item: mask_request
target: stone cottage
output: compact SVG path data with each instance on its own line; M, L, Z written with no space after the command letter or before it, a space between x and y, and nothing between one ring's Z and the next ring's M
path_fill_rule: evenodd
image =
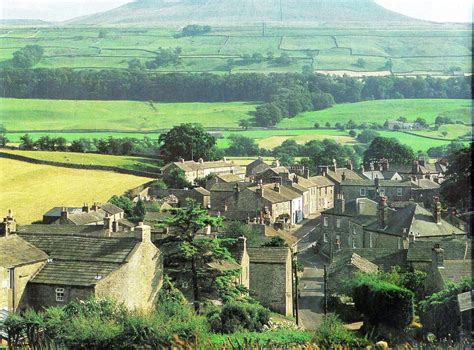
M264 161L262 157L257 157L259 158L255 160L250 163L246 166L246 177L251 178L249 177L253 177L259 173L260 173L270 168L270 165L269 165Z
M162 283L163 272L162 257L161 253L151 241L151 228L142 224L135 228L135 238L108 238L65 235L31 234L24 233L20 234L21 238L48 255L48 260L32 278L28 280L24 298L23 307L29 306L38 309L46 307L63 305L75 299L85 299L92 296L113 298L130 309L152 310Z
M409 201L412 197L412 185L409 180L405 181L383 180L376 178L373 181L368 179L352 180L346 179L343 174L340 184L340 192L346 200L352 200L358 198L364 197L372 199L376 199L380 196L387 196L390 201Z
M255 293L255 298L265 306L274 311L287 316L292 316L293 312L293 293L292 260L290 248L284 247L267 247L257 248L249 247L248 252L250 260L250 290Z

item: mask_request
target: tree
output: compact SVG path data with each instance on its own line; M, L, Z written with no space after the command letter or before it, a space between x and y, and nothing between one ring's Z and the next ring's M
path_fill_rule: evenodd
M249 138L244 136L232 134L229 138L231 142L230 147L226 150L226 154L233 156L255 156L260 154L260 150L254 139Z
M44 51L42 47L38 45L28 45L23 48L13 53L12 64L14 67L21 68L30 68L39 63L43 57Z
M6 131L7 131L4 125L0 124L0 147L5 147L9 140L6 136Z
M349 132L349 136L354 137L358 136L357 135L356 131L354 130L350 130Z
M445 180L442 184L441 189L441 193L444 199L452 206L459 206L463 209L467 208L469 204L471 190L472 176L471 172L472 166L472 157L473 145L471 142L470 146L455 152L450 156L448 168L445 175Z
M192 200L188 200L185 208L179 208L168 210L173 216L160 222L161 226L174 228L174 236L179 248L177 253L178 257L189 264L189 268L183 265L181 269L183 273L187 272L191 273L193 293L196 309L201 300L200 285L202 280L208 277L207 275L212 268L208 267L207 263L213 260L233 260L226 248L221 247L217 239L203 238L198 238L196 234L207 227L216 228L222 225L223 218L210 216L207 211L199 206Z
M289 56L288 53L284 52L279 56L279 57L274 60L275 64L281 66L287 66L291 65L294 61L294 59Z
M191 188L192 184L188 181L182 169L175 168L165 173L163 177L163 181L166 185L169 188L176 189Z
M34 150L35 144L31 137L28 135L30 134L26 134L21 137L20 138L20 144L19 148L22 150Z
M357 128L357 125L352 119L348 121L346 125L346 128L349 129L353 129Z
M415 121L415 123L417 123L423 128L427 128L429 126L425 119L420 117L418 117Z
M313 109L316 111L325 109L331 107L335 104L334 98L332 94L323 92L312 93L312 99Z
M380 134L379 133L375 131L370 129L365 129L367 130L363 130L357 137L357 141L367 144L371 143L375 138L380 136Z
M387 158L390 162L398 164L411 164L415 158L415 155L413 151L409 146L400 144L398 140L394 138L376 137L370 144L370 145L364 154L364 163L368 164L373 161L377 161L383 158Z
M363 58L359 58L356 62L356 66L361 67L359 68L364 68L366 66L366 62Z
M251 124L251 122L247 119L243 119L239 121L239 126L245 130L248 130L250 128Z
M108 34L108 31L105 29L101 29L99 32L98 37L101 39L106 38Z
M129 217L133 216L133 203L131 199L129 197L125 196L117 196L115 195L110 198L109 203L113 204L120 208L124 210L125 216Z
M446 131L442 131L441 133L443 137L446 137L448 134L448 132Z
M320 128L320 124L319 123L315 123L314 126L315 129L319 129Z
M211 135L199 124L193 124L187 123L176 126L166 133L160 134L159 141L162 144L160 148L164 156L165 162L176 161L180 158L187 160L197 160L201 158L205 160L213 160L214 156L213 152L216 144L216 139Z
M140 222L142 222L143 221L146 214L146 208L145 204L142 200L138 200L133 209L133 221Z
M282 118L282 111L276 103L267 103L262 105L261 105L256 108L255 117L256 124L260 126L273 126L277 124Z

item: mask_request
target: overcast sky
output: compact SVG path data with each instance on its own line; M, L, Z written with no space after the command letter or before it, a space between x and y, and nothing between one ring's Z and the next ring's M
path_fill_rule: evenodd
M98 12L108 10L132 1L133 0L20 0L0 0L0 18L19 19L39 19L53 21L58 21ZM429 20L444 22L467 22L472 21L472 0L374 0L378 3L389 9L414 17Z

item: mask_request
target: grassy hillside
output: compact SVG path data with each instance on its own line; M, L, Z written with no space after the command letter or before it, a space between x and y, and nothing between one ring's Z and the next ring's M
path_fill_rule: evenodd
M0 212L3 216L9 208L13 210L19 223L28 223L41 219L44 212L55 206L79 206L86 202L91 203L95 201L100 202L106 202L113 194L121 194L129 189L149 181L151 179L102 171L80 170L33 164L12 160L0 158L0 185L2 189L0 193Z
M278 126L284 128L307 127L313 127L316 122L323 127L327 121L333 126L336 122L345 123L352 119L355 123L359 124L363 122L370 123L379 123L383 124L387 119L391 120L395 120L400 117L406 117L408 121L414 121L418 118L424 118L429 124L433 124L437 116L450 116L454 121L458 120L467 123L471 123L472 107L471 100L441 99L405 99L401 100L386 100L368 101L350 104L341 104L322 111L302 113L294 118L288 119L284 119Z
M218 23L222 24L243 23L283 22L287 24L294 23L339 23L414 23L421 22L385 9L371 0L353 0L349 1L339 0L284 0L280 1L268 0L179 0L175 1L151 0L138 0L109 11L71 20L68 24L105 25L121 24L134 25L162 25L163 23L186 24L192 21L199 23Z
M303 68L325 73L357 75L387 75L392 74L385 66L388 57L392 59L392 73L396 75L426 74L446 76L451 67L458 67L464 72L471 73L471 28L467 25L440 25L392 26L378 25L376 31L366 28L370 25L330 26L327 22L298 27L268 23L262 28L262 23L234 26L212 25L212 31L207 35L188 37L175 37L180 32L174 24L166 28L146 27L146 22L141 22L139 27L107 27L99 38L100 28L68 27L60 28L50 27L8 28L0 29L0 67L8 64L15 51L27 45L34 44L42 46L46 52L37 67L50 68L66 67L78 69L92 68L97 69L128 69L128 61L135 58L145 62L153 59L159 47L172 48L180 47L182 51L180 64L157 67L157 72L210 72L227 74L230 68L233 72L301 72ZM276 57L285 52L295 60L287 66L280 66L271 61L241 64L240 59L245 54L261 53L265 58L269 52ZM231 69L226 62L232 57L236 63ZM361 57L364 64L357 64ZM333 18L342 18L340 14Z
M98 129L132 131L144 131L170 128L175 125L185 122L198 122L207 127L238 127L238 120L252 118L247 114L255 109L255 105L247 103L160 103L125 101L84 101L0 99L0 121L9 131L22 130L93 130Z
M13 150L0 149L0 152L18 155L34 159L42 160L60 163L88 165L97 165L108 166L132 170L136 170L153 172L157 172L159 169L158 163L152 159L140 157L107 155L95 154L90 154L67 152L28 151Z

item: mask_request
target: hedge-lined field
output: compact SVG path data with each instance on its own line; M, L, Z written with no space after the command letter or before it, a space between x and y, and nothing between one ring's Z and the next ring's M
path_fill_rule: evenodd
M162 129L168 129L177 124L188 122L200 123L207 127L238 127L239 120L252 118L249 113L255 110L256 105L244 102L214 103L161 103L130 101L80 101L58 100L20 99L0 98L0 123L8 130L54 130L58 131L73 130L97 130L144 131Z
M93 203L94 201L105 202L114 194L120 195L128 190L152 180L148 178L114 173L114 172L72 169L43 165L32 164L14 160L0 158L0 185L2 189L0 193L0 214L4 216L9 208L13 210L18 222L23 224L42 219L42 214L51 208L57 206L81 206L84 202Z
M331 71L348 70L360 73L387 71L384 67L388 57L392 58L392 71L397 74L429 72L435 75L446 75L451 67L459 67L464 72L471 73L470 58L471 52L470 27L461 25L417 27L394 29L378 29L375 33L366 29L312 28L282 27L267 25L264 34L260 25L241 27L216 27L207 35L188 37L175 37L177 30L170 28L107 28L103 35L98 35L102 28L2 28L0 35L0 64L8 63L15 50L30 44L37 44L45 48L45 55L37 67L52 68L64 67L77 68L127 68L129 59L136 58L146 61L151 59L158 48L182 48L180 64L159 67L156 71L215 72L228 72L227 58L233 58L236 62L245 55L259 53L265 56L270 52L276 57L285 52L295 59L289 66L279 66L270 61L250 64L236 64L231 69L236 72L241 71L276 72L283 71L300 72L304 65L318 71ZM364 60L364 64L357 63L360 58Z
M315 112L305 112L293 118L282 120L277 126L283 128L308 127L313 127L315 123L319 123L323 128L327 121L333 126L337 122L342 123L346 123L351 120L358 124L363 123L377 123L382 124L387 120L395 120L400 117L405 117L409 121L414 121L418 118L424 118L428 124L433 124L437 116L450 116L454 121L458 120L464 123L471 123L472 108L472 104L471 100L463 99L401 99L399 100L381 100L369 101L347 104L340 104L324 110Z

